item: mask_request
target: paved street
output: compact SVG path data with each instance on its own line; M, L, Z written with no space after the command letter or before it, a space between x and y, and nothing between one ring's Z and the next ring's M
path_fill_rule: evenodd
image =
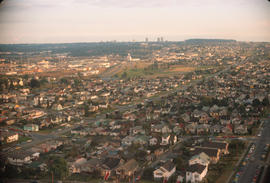
M253 161L249 161L249 163L245 166L243 174L240 177L239 182L242 183L248 183L252 182L253 177L255 174L257 167L261 165L265 165L265 164L262 160L261 162L261 157L264 147L267 143L270 143L270 120L268 119L263 126L265 127L262 130L262 134L255 142L256 147L254 155L253 154L254 159Z

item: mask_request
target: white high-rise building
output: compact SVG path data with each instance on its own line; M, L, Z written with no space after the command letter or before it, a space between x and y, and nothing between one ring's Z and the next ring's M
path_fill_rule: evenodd
M132 58L130 53L128 53L127 59L130 63L132 60Z

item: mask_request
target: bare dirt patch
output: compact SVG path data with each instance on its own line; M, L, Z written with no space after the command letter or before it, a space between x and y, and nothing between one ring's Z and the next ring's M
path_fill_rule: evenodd
M190 72L195 70L196 68L195 67L181 66L172 66L169 70L169 71L176 72Z

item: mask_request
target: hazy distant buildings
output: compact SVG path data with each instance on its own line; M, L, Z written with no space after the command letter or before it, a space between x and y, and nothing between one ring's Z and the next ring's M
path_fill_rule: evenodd
M157 42L164 42L164 38L162 37L158 37L157 40Z
M147 44L149 40L146 36L145 41Z
M163 37L161 37L160 40L162 43L164 41Z

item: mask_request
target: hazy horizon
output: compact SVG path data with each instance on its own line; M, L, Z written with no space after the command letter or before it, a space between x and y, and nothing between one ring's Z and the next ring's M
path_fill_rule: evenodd
M63 43L112 41L115 40L118 42L144 41L146 37L151 41L156 41L157 37L162 37L166 40L171 41L181 41L194 38L219 39L233 39L239 41L270 42L270 36L269 32L270 28L270 3L266 0L241 0L237 1L231 0L226 1L216 0L208 0L204 1L192 0L188 1L174 0L151 0L147 1L139 0L128 0L124 1L116 0L57 0L53 1L47 0L4 0L0 6L0 44L7 44L34 43Z
M121 41L115 40L102 40L98 41L82 41L64 42L38 42L34 43L28 42L30 43L2 43L0 42L1 45L10 45L23 44L21 45L28 44L65 44L69 44L92 43L145 43L145 40L119 40ZM182 40L164 40L163 43L169 42L167 43L174 42L184 42L187 40L197 39L208 40L225 40L223 41L230 40L239 42L243 42L260 43L269 43L270 41L241 41L233 39L214 38L208 38L193 37ZM157 43L157 40L156 40L152 39L154 40L149 40L148 43ZM161 43L163 42L158 42Z

